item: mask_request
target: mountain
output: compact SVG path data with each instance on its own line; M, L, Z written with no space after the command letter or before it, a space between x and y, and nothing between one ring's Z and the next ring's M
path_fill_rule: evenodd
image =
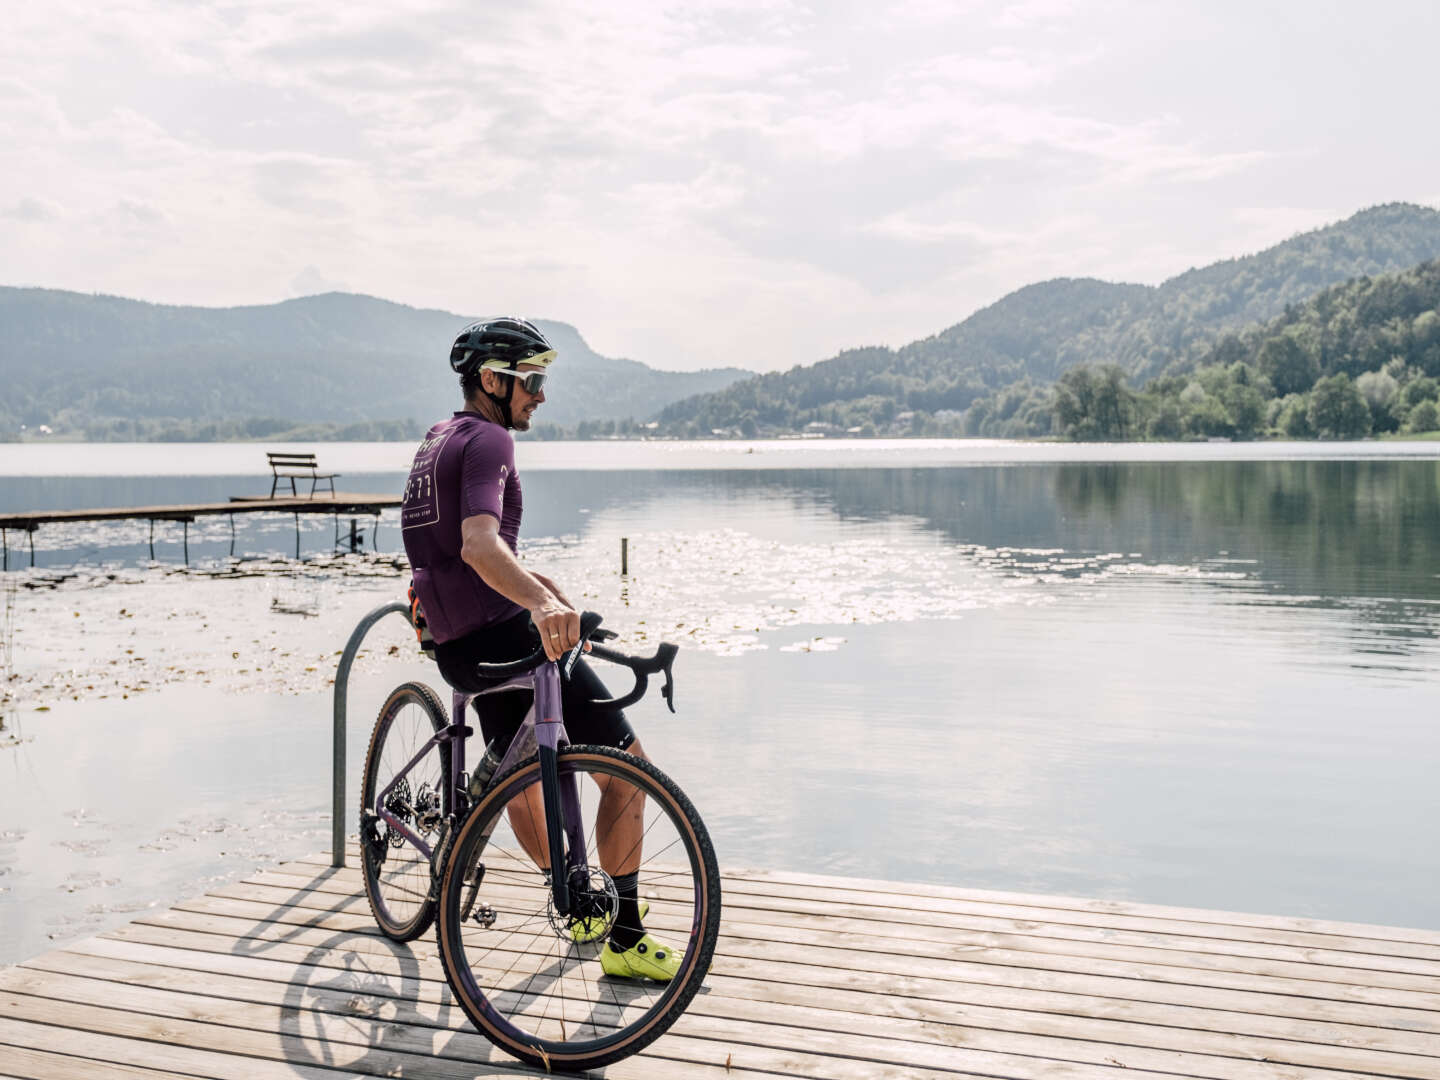
M1341 222L1297 236L1264 251L1191 270L1156 286L1114 284L1092 279L1059 279L1024 287L936 335L896 349L881 347L851 350L810 366L740 381L722 390L678 402L661 413L662 428L674 432L708 432L713 429L794 430L813 424L884 429L902 411L962 411L979 399L1016 384L1023 399L1031 386L1053 383L1065 370L1081 365L1119 364L1135 381L1194 365L1227 332L1274 318L1326 288L1356 278L1403 270L1440 256L1440 211L1398 202L1364 210Z
M0 378L7 390L0 400L0 437L13 437L23 423L98 435L154 432L173 420L189 432L199 425L277 417L259 436L296 423L348 423L407 420L422 427L453 410L460 400L457 380L444 365L450 342L472 316L410 307L366 296L333 292L269 305L226 308L181 307L54 290L0 287ZM588 419L648 418L669 403L697 393L716 390L751 373L732 368L683 373L657 371L635 361L600 356L566 323L536 320L560 351L543 416L548 424L571 426Z

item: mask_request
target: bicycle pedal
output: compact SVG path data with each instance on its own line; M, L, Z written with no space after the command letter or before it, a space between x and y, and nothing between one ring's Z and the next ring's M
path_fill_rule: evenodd
M470 916L475 923L485 929L489 929L494 926L498 918L498 912L487 903L476 908Z

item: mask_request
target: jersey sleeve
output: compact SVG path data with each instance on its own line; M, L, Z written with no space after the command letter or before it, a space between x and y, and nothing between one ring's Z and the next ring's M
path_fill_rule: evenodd
M502 521L505 490L514 475L513 442L508 432L496 425L486 425L495 428L471 439L465 447L462 465L461 492L461 519L484 513Z

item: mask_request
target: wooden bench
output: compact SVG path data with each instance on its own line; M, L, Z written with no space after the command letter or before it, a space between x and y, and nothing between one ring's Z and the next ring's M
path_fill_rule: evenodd
M288 479L291 485L293 495L298 496L295 480L309 478L313 481L310 496L314 497L319 480L326 480L329 485L330 494L334 497L335 491L333 482L340 474L319 474L316 455L312 453L285 453L267 452L267 458L272 471L272 486L270 497L274 498L280 479Z

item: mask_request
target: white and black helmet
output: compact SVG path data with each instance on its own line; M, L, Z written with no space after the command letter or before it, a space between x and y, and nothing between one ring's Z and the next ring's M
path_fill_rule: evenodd
M485 367L515 369L521 364L548 366L556 357L556 351L546 337L533 323L519 317L500 317L473 323L463 329L454 341L450 356L451 369L463 377Z

